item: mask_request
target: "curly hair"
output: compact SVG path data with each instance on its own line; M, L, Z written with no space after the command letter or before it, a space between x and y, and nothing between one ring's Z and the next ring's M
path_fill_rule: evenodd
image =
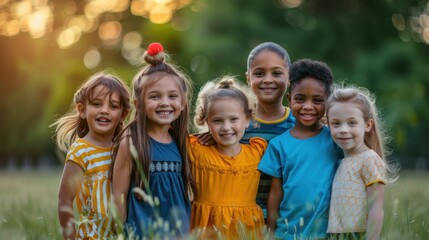
M290 66L289 71L289 76L290 86L288 90L290 93L300 81L307 77L311 77L320 81L325 87L326 93L329 97L331 90L331 86L333 82L333 76L331 71L329 67L326 63L315 60L307 59L302 59L295 62Z

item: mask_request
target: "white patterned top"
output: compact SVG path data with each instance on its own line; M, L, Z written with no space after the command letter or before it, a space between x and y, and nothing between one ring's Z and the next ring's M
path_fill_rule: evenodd
M385 162L373 150L369 149L356 155L349 156L341 160L340 165L337 171L333 182L329 216L328 233L334 233L365 232L368 212L367 208L366 187L377 182L385 183L386 169Z

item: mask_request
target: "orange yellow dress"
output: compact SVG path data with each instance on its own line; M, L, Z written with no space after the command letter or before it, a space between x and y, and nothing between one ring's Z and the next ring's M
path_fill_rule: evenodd
M262 237L262 227L264 224L264 219L262 210L256 203L256 196L260 177L260 173L257 168L261 158L267 146L267 142L261 138L252 138L248 144L242 144L242 151L237 155L232 157L224 155L218 152L214 146L204 146L199 144L196 137L191 136L188 149L191 163L191 170L196 182L197 187L191 209L191 229L198 232L198 236L205 239L214 238L219 234L225 239L254 239Z

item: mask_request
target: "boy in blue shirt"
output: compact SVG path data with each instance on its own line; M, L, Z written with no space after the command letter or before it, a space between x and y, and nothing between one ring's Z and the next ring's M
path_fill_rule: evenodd
M289 70L290 84L288 98L291 110L296 119L296 126L271 140L259 166L259 170L273 177L268 200L268 209L267 226L270 231L275 233L275 238L286 239L312 239L329 237L326 233L331 192L331 185L337 167L337 163L341 156L341 151L332 140L329 129L321 120L325 114L325 102L330 93L330 89L333 80L331 71L325 63L307 59L303 59L292 64Z

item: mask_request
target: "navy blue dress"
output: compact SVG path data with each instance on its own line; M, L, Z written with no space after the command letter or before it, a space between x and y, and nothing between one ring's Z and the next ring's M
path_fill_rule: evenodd
M190 203L184 194L186 192L181 173L182 167L182 159L175 141L167 144L159 142L151 138L150 140L152 151L152 156L149 170L150 174L149 185L153 198L159 198L159 205L154 206L140 197L133 190L136 185L132 178L128 197L128 212L126 221L126 225L128 235L151 238L155 236L174 237L182 237L189 234L190 211ZM149 192L143 189L146 194Z

